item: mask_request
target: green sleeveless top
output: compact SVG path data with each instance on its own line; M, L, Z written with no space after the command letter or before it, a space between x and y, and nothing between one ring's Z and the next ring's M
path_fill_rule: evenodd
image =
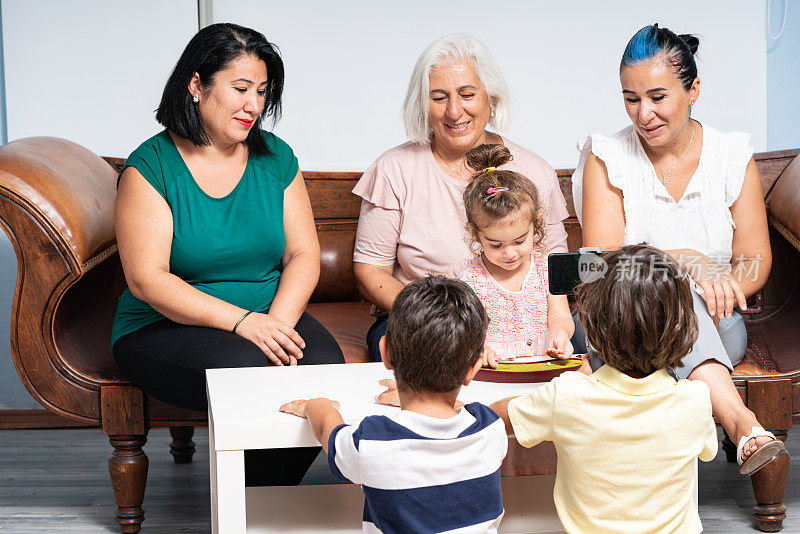
M168 133L164 130L143 143L128 158L125 167L135 167L165 200L171 209L173 218L173 234L169 264L171 272L199 290L244 309L265 313L273 301L281 274L281 260L285 247L285 237L283 225L283 206L284 190L292 182L298 171L298 161L288 145L272 133L262 132L271 154L249 156L243 176L231 193L221 198L210 197L198 186ZM126 289L119 301L112 329L112 345L121 337L165 317Z

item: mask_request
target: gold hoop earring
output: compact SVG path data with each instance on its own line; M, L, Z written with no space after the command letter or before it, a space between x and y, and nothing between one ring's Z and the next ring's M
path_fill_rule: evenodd
M495 109L496 108L492 107L490 109L490 118L494 118L495 116Z

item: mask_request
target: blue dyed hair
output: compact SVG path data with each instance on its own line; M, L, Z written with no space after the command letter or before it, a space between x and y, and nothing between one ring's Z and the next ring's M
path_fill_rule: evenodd
M622 63L627 66L636 64L651 58L658 54L661 50L657 40L657 25L647 26L638 31L629 41L623 54Z
M678 35L666 28L659 28L657 23L640 29L629 41L623 54L620 65L620 72L624 67L632 66L651 59L660 54L664 54L665 59L672 67L675 75L680 81L684 89L688 92L697 76L697 68L694 56L699 45L699 39L693 35L688 34Z

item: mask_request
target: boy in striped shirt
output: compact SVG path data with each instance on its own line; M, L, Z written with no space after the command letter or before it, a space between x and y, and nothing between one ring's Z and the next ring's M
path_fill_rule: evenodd
M394 370L402 410L395 416L368 416L357 426L345 425L334 401L325 398L292 401L280 409L308 419L317 438L326 450L333 475L341 481L361 484L365 495L363 530L369 533L420 533L425 532L496 533L503 514L500 480L500 465L506 453L507 439L504 424L493 411L478 403L462 406L456 400L461 387L468 384L480 368L488 318L480 302L470 288L460 281L439 277L428 277L408 285L398 295L389 316L387 333L380 343L382 358L386 367Z

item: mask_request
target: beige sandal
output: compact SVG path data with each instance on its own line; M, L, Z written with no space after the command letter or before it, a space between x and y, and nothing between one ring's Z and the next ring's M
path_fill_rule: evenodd
M739 441L737 448L737 462L739 466L739 471L741 474L752 475L773 460L780 452L785 450L784 443L776 438L772 433L767 431L760 427L752 427L751 433L747 436L743 436ZM761 436L772 438L772 441L765 443L752 452L746 460L742 460L742 456L744 445L750 440Z

